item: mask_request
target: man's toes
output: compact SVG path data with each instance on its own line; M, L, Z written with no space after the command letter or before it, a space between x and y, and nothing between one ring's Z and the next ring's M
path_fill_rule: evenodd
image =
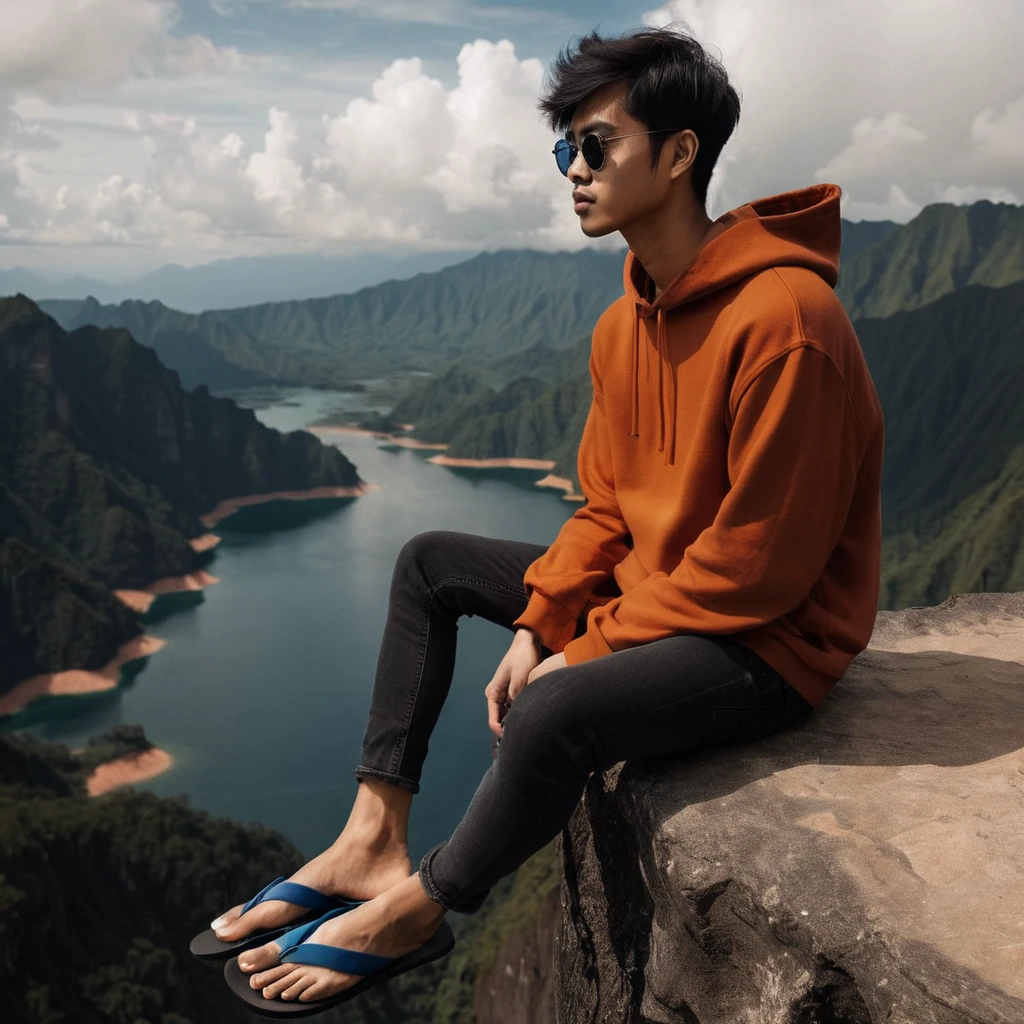
M308 974L302 974L281 992L281 998L285 1000L297 999L306 990L315 985L316 979L312 976Z
M279 997L281 993L295 983L304 973L300 965L286 964L281 967L287 969L274 980L264 984L263 989L264 998L273 999Z
M260 989L272 984L282 978L285 977L296 969L296 965L292 963L286 963L251 975L250 980L250 984L253 989Z
M238 966L245 972L265 970L279 965L280 949L275 941L271 941L259 947L241 953L238 958Z
M239 917L243 904L239 904L212 921L210 926L218 935L221 930L233 924Z
M220 929L215 929L216 936L223 941L235 941L246 937L256 932L268 930L271 928L283 926L283 919L279 904L276 913L272 908L277 901L271 903L259 904L243 915L239 915Z
M298 1001L307 1002L324 998L331 994L327 989L327 985L325 981L318 976L311 976L312 982L310 986L304 989L298 999Z

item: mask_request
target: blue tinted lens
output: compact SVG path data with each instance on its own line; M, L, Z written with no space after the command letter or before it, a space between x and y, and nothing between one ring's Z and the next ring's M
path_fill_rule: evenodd
M568 170L576 156L576 150L574 146L565 139L560 139L556 144L553 151L556 157L556 162L560 171L563 175L567 175Z

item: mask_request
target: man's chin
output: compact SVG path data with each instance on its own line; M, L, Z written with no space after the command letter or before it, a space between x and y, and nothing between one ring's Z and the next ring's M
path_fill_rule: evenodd
M586 236L590 238L602 237L619 229L605 218L596 218L580 217L580 223L581 231Z

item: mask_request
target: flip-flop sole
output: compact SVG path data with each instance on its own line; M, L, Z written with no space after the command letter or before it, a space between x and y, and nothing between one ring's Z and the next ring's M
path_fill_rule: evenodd
M364 977L353 985L332 996L319 1000L304 1002L297 1000L268 999L250 985L250 975L240 970L236 957L227 961L224 968L224 977L231 990L252 1010L265 1016L284 1017L302 1017L316 1014L350 1000L383 982L449 953L456 943L448 921L442 920L440 928L427 942L387 966Z
M287 925L263 932L256 933L232 942L221 941L211 928L192 937L189 948L191 954L199 960L221 960L271 941L298 925L314 920L319 914L311 912L304 915Z

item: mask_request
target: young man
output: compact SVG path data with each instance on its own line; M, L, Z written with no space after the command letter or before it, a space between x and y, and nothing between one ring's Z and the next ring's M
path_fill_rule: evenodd
M879 591L883 415L852 326L834 293L840 241L839 188L825 183L751 202L711 221L704 206L712 168L738 120L739 101L723 70L691 37L653 28L619 38L586 37L555 63L553 88L541 104L553 128L566 133L554 156L571 183L582 230L592 238L619 231L630 245L624 264L624 294L603 313L594 329L590 362L594 393L579 451L578 469L585 500L549 547L442 531L419 534L406 544L397 561L358 778L362 781L348 823L332 847L299 870L291 881L322 893L365 901L282 943L297 946L283 962L279 943L250 938L296 921L303 908L279 897L220 918L215 941L265 943L241 955L229 975L267 1009L289 999L324 1007L370 985L381 964L396 973L450 949L445 912L478 910L492 886L553 838L567 822L591 774L620 762L766 736L802 719L819 705L871 637ZM516 632L486 691L490 727L502 743L453 837L429 850L413 875L405 841L409 806L453 672L458 617L479 614ZM383 959L331 960L338 946Z

